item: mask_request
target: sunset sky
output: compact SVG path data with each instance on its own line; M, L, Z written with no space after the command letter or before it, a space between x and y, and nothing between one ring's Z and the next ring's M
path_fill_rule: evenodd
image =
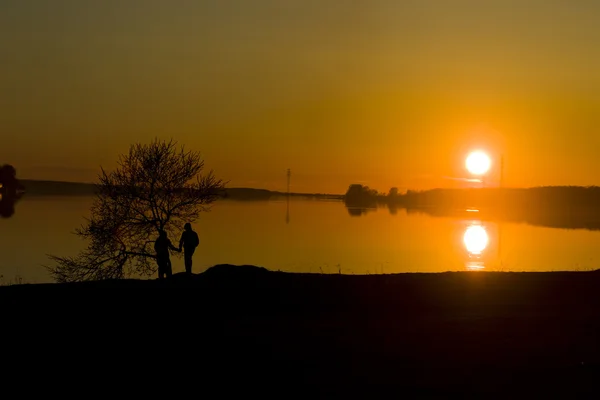
M495 161L487 181L492 185L498 182L497 158L504 154L506 186L571 185L600 185L600 2L592 0L376 0L365 1L323 0L1 0L0 5L0 163L13 163L21 178L79 181L93 181L101 165L109 169L131 143L172 138L203 154L207 165L234 187L242 186L286 190L286 170L291 167L293 191L343 193L351 183L362 183L384 192L394 185L402 190L460 186L468 175L463 162L470 149L486 149Z

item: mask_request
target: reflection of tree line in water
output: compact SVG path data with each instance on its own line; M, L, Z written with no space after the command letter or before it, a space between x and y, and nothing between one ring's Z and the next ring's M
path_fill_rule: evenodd
M411 191L401 194L393 187L388 194L379 193L363 185L351 185L346 194L344 201L350 215L359 216L379 207L387 207L391 214L396 214L399 209L405 209L407 213L421 213L442 217L473 218L473 212L468 210L478 210L477 218L481 220L497 220L558 228L600 230L600 187L578 187L574 186L540 187L519 189L507 188L447 189L436 189L424 191Z
M11 217L15 211L15 204L21 197L23 188L16 177L16 169L11 165L6 164L0 167L0 217L5 218Z

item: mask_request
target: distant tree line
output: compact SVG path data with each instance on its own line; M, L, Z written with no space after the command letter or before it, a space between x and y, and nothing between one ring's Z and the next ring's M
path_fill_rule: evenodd
M351 184L345 194L344 199L345 204L349 207L355 207L368 208L375 207L379 204L393 203L397 202L402 198L397 187L392 187L387 194L378 192L377 190L367 187L369 186L358 184Z
M455 189L433 189L420 191L408 190L404 193L400 193L397 187L390 188L388 193L382 193L361 184L351 184L344 196L345 203L352 205L372 205L393 203L404 207L424 207L461 208L467 207L494 208L505 206L515 208L573 209L577 208L596 209L600 210L600 187L596 186L583 187L579 186L551 186L527 188L477 188Z
M468 210L477 209L477 217L481 219L500 220L529 223L535 225L568 228L600 229L600 187L556 186L525 188L479 188L457 189L435 189L419 191L409 190L401 194L396 187L391 188L387 194L381 193L362 185L352 184L345 195L344 201L351 215L363 215L368 209L383 205L387 206L392 214L400 208L406 209L409 213L420 212L438 216L472 217Z

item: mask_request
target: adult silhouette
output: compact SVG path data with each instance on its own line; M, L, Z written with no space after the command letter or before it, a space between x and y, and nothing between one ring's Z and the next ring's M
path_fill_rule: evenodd
M155 242L154 247L156 254L157 261L158 267L158 273L159 279L164 279L165 274L167 278L172 276L172 267L170 259L170 254L169 250L179 251L180 253L181 250L173 246L168 236L166 230L159 230L159 235Z
M192 268L192 257L194 253L196 248L199 244L199 238L196 232L192 230L191 224L187 222L184 226L184 230L181 236L179 243L179 250L180 252L183 246L185 269L186 273L191 274Z

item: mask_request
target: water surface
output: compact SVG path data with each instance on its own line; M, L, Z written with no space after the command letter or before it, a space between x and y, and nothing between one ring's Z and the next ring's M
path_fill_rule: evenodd
M473 218L438 217L420 213L408 213L403 209L390 211L384 208L362 212L347 209L342 202L295 199L289 201L220 201L193 226L200 236L200 245L194 256L194 272L200 272L211 266L222 263L259 265L272 270L298 272L363 274L458 271L470 269L494 271L530 271L585 270L600 268L600 232L581 229L558 229L514 223L478 221L476 212L469 213ZM50 282L51 278L43 266L49 262L46 254L75 255L86 244L70 232L83 223L92 202L92 197L25 197L17 203L14 216L0 220L0 284L23 282ZM173 256L174 273L183 271L183 258Z

